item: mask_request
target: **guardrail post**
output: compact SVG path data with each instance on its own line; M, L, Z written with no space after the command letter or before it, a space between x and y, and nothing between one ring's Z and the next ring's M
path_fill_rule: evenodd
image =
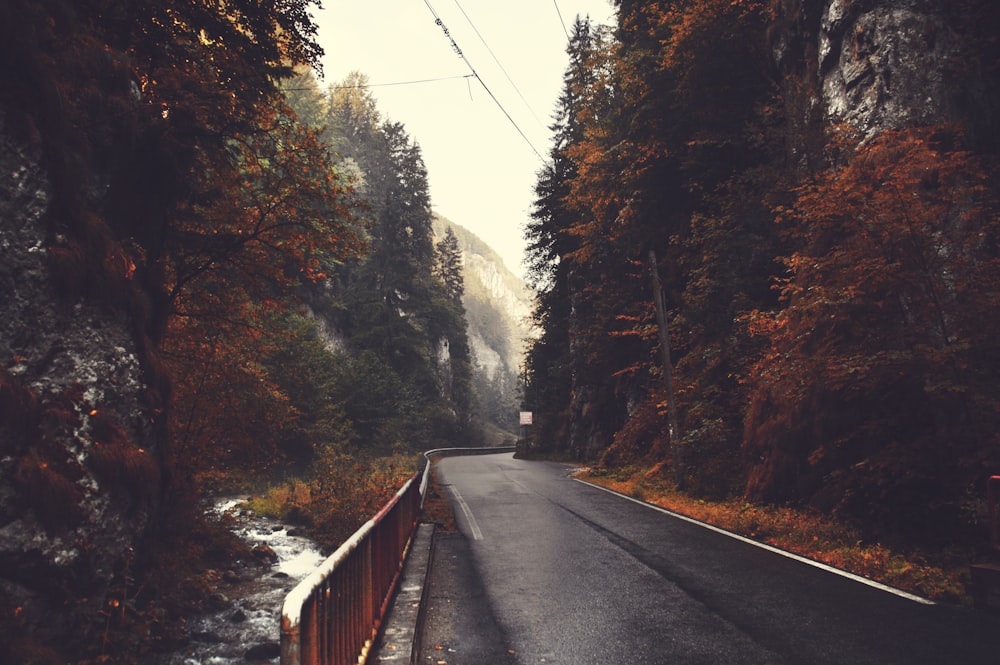
M293 626L289 624L287 617L283 615L282 620L280 646L281 648L279 665L301 665L302 661L300 648L301 642L300 626L297 624Z

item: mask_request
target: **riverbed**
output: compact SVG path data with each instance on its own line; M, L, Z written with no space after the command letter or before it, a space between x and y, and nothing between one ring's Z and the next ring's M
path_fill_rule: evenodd
M285 595L320 564L324 558L315 542L297 533L295 527L255 515L245 507L246 498L235 497L217 500L210 509L210 514L217 518L231 518L233 532L258 551L267 552L271 565L262 567L260 575L235 582L216 595L216 603L221 609L190 619L187 630L191 640L185 648L164 660L165 665L246 665L250 663L277 663L280 653L280 612Z

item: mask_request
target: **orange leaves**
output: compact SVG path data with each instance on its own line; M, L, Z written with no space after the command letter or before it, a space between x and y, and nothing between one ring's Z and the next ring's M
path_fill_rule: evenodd
M821 516L816 511L754 504L737 498L715 501L696 499L667 487L660 480L662 471L656 467L648 470L638 465L619 472L587 471L582 477L586 480L645 500L660 506L820 562L929 598L951 601L963 594L961 578L965 575L965 567L944 559L953 558L954 554L943 557L941 562L930 563L920 553L907 557L879 543L865 543L862 533L847 523L833 518Z
M965 416L973 399L996 379L977 359L996 357L997 343L980 331L993 326L1000 297L998 268L991 250L1000 231L995 204L984 185L987 175L982 164L958 148L959 140L947 127L888 132L870 143L850 149L850 140L840 139L834 146L841 160L799 191L794 205L778 211L784 236L796 250L784 259L789 274L779 285L785 307L772 317L755 312L744 318L752 333L767 335L769 346L750 375L751 401L746 424L748 450L761 461L751 473L750 492L773 499L822 491L839 498L825 498L842 511L862 511L871 523L873 506L878 504L883 523L895 523L893 501L915 502L906 485L923 478L921 505L939 510L961 492L957 476L945 476L944 468L981 458L982 430ZM1000 413L995 405L977 411L979 422L999 422Z
M949 338L946 310L956 285L967 282L980 264L976 248L968 244L984 232L993 236L997 230L981 227L987 222L977 201L982 174L966 154L955 151L943 152L938 148L949 141L941 128L903 133L888 133L877 141L860 149L849 164L821 175L814 184L801 189L794 211L781 210L782 217L796 220L787 225L785 234L801 248L785 261L795 277L783 285L783 295L793 308L865 305L872 314L882 317L893 311L911 322L917 311L942 339ZM900 312L899 301L909 303ZM885 309L896 301L894 310Z
M758 309L754 309L738 317L738 321L746 325L746 329L751 336L761 336L768 337L777 333L778 329L788 323L776 317L773 312L765 312Z
M414 472L412 456L377 457L371 458L358 454L348 455L329 447L321 450L315 464L316 474L309 487L311 502L304 508L319 529L321 541L334 548L362 524L383 507Z
M192 314L172 318L163 347L163 353L174 382L171 414L174 449L180 466L191 476L209 467L227 468L237 466L247 471L261 468L281 461L279 446L286 425L295 421L295 408L261 363L283 341L272 332L271 310L240 299L202 303L198 293L193 293L182 304L182 311Z
M177 230L171 256L173 270L169 288L175 301L186 290L198 293L197 282L228 282L228 289L245 290L258 296L294 285L300 277L315 281L324 277L323 260L339 261L358 254L363 244L354 229L345 186L340 183L325 148L314 131L298 125L284 108L271 109L267 122L272 130L249 134L231 142L234 163L215 172L211 184L216 192L193 204Z

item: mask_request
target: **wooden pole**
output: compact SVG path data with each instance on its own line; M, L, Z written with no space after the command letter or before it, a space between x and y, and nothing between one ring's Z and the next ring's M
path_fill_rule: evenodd
M676 443L680 435L673 382L673 371L671 359L669 336L663 293L659 274L658 263L655 251L650 249L648 253L649 268L653 289L653 296L659 333L662 361L662 374L667 397L668 413L669 441L670 449L675 458L673 462L676 478L680 479L680 460L676 458L678 454Z

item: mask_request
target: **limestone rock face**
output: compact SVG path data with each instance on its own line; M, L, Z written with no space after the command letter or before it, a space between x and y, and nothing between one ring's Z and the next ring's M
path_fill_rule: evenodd
M989 133L981 124L994 122L987 87L975 59L962 51L963 40L949 20L948 0L791 0L778 2L780 18L771 30L772 56L791 84L786 86L786 97L800 96L799 100L789 104L798 116L791 119L794 127L820 129L832 123L846 122L870 137L882 131L935 123L960 123L973 132Z
M942 18L921 2L896 2L866 3L834 0L829 3L821 25L819 55L822 94L828 118L844 120L866 132L881 129L894 129L935 122L941 119L958 119L955 66L959 54L956 36Z
M459 225L437 216L434 221L435 240L442 238L446 227L450 226L456 234L461 246L465 287L463 302L467 312L469 342L478 363L487 376L493 377L498 370L516 375L521 364L526 341L531 333L527 322L531 312L533 296L522 280L507 268L497 253L476 236Z
M525 322L530 314L530 296L522 283L494 258L470 252L465 257L464 272L467 280L477 282L480 293L485 293L487 299L501 316L508 331L506 345L490 344L480 326L470 325L470 340L479 362L491 377L499 367L515 373L520 365L524 350L524 341L528 334Z
M62 296L52 282L50 251L66 241L44 221L53 200L51 184L41 163L39 151L9 136L0 110L0 391L0 593L41 636L69 630L63 600L86 598L98 603L138 551L155 507L160 478L149 414L143 404L145 385L128 315L103 302Z

